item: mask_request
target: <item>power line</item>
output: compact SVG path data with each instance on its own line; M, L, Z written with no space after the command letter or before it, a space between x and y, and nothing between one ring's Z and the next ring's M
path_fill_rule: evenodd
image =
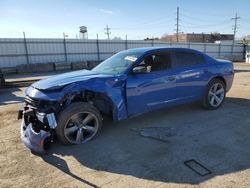
M112 27L112 30L143 30L147 28L148 28L152 31L153 30L169 27L172 25L169 25L175 21L175 27L176 41L179 42L180 38L180 31L181 33L180 27L185 29L186 28L189 30L193 28L197 29L218 30L223 30L227 28L231 25L229 20L213 20L205 20L201 18L197 17L190 16L182 13L183 12L180 13L179 7L177 7L177 11L175 12L175 19L171 18L167 16L158 18L158 19L154 18L145 20L143 22L119 27ZM232 18L235 22L233 27L234 33L234 39L237 32L238 27L237 22L239 18L236 13L236 17ZM107 35L107 38L110 39L111 31L110 33L111 27L110 29L108 25L104 28L105 30L105 35ZM179 18L183 16L184 20L183 20ZM172 13L168 15L174 15L173 13ZM223 29L219 29L222 28L223 26Z
M173 21L173 19L166 19L164 20L160 20L153 22L148 22L145 24L139 24L132 26L133 25L128 26L118 27L113 27L112 30L117 30L132 29L143 28L147 28L151 27L155 28L155 26L170 26L170 21Z
M167 17L174 15L176 13L172 12L166 15L163 16L165 17L161 17L155 18L157 17L150 19L145 19L145 17L143 22L137 22L133 24L125 25L124 27L124 25L121 27L114 27L111 29L125 29L129 27L132 28L143 26L147 27L149 25L153 25L164 22L164 23L174 20L170 18Z
M112 28L112 30L138 30L152 28L150 29L164 28L173 26L173 24L162 23L160 24L156 24L152 25L150 24L146 26L140 26L129 28L131 27L125 28L127 27L121 28Z
M112 29L108 27L108 25L105 26L107 27L103 29L107 31L105 33L107 36L109 41L111 33L110 30Z
M236 15L233 19L232 17L231 20L234 20L234 24L233 29L234 33L233 44L235 40L235 36L238 28L237 22L239 18L240 20L240 18L241 17L237 16L237 12Z
M207 22L214 23L214 21L212 20L208 20L195 17L191 16L186 14L180 13L181 16L186 18L189 19L194 20L198 22L203 22L201 23Z
M224 21L211 24L203 24L205 25L201 24L198 24L190 22L184 21L181 22L189 25L187 26L190 27L208 27L219 26L229 24L229 23L228 19L227 21Z

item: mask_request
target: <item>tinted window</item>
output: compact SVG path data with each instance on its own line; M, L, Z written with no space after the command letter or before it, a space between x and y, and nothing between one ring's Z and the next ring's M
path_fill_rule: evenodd
M181 52L175 52L173 53L174 57L173 65L172 63L173 68L177 68L181 67L192 66L200 64L205 62L204 57L202 54L198 54L193 52L189 52L181 51L183 52L179 51Z
M167 53L158 53L147 56L144 59L140 64L141 65L146 66L149 73L150 72L157 71L166 70L171 68L171 57L170 53L166 52Z

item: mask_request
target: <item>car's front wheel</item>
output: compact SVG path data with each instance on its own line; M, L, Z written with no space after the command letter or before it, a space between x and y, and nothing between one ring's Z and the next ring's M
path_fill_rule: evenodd
M102 124L102 119L100 114L98 110L92 105L87 103L81 102L77 102L71 104L64 110L60 113L58 120L58 124L56 128L56 130L57 136L60 141L65 144L81 144L86 142L90 140L96 136L99 132L101 128Z
M208 109L211 110L212 110L216 109L220 107L224 101L226 92L225 90L225 86L224 82L219 79L214 79L209 82L203 101L203 106Z

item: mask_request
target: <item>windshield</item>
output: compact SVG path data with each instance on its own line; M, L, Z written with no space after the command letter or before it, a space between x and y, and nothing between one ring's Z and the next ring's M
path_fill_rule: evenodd
M93 69L91 70L93 71L101 73L110 74L118 74L123 72L132 64L137 60L142 53L125 51L122 51L112 56L104 61Z

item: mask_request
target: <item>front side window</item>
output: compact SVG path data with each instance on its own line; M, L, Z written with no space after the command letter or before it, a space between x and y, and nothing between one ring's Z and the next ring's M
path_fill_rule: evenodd
M204 56L201 54L196 53L192 52L184 51L180 51L178 52L173 52L174 58L173 64L173 68L178 68L183 67L192 66L204 63L205 61Z
M147 72L152 72L157 71L166 70L171 68L171 54L167 52L163 52L165 53L158 53L146 56L143 61L138 65L141 66L145 66L147 68Z
M122 51L112 56L101 63L93 69L92 70L92 71L100 73L109 74L118 74L123 72L129 68L142 54L143 53L136 52Z

